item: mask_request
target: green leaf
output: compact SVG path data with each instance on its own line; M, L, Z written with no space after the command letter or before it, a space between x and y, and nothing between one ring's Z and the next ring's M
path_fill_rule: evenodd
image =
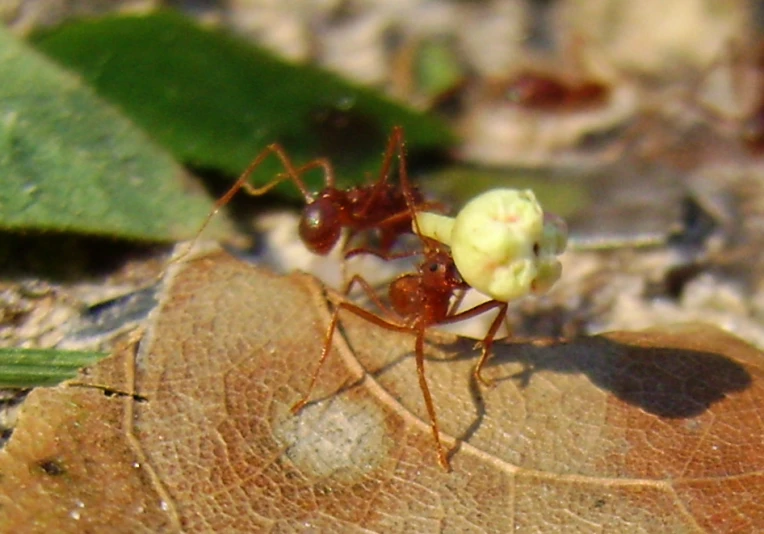
M280 142L296 163L304 163L319 156L329 157L338 168L340 184L365 180L365 172L377 172L390 128L401 124L406 130L409 150L439 148L453 139L442 121L408 109L314 67L289 64L221 32L203 29L181 16L168 11L146 16L111 17L71 24L33 38L38 48L79 73L102 95L118 105L177 158L192 165L237 176L268 143ZM252 179L263 184L283 169L275 158L268 158ZM294 186L282 189L295 194ZM320 179L317 172L308 181Z
M212 207L205 196L187 192L180 179L184 172L167 153L160 149L126 119L73 76L17 40L0 25L0 229L10 230L63 231L151 240L173 240L192 236L200 221Z
M0 352L0 388L25 388L56 385L62 381L76 376L79 369L91 365L109 355L105 353L51 350L47 349L34 349L2 348Z

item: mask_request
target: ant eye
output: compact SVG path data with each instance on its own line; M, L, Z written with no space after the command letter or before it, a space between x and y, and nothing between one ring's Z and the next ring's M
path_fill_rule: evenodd
M439 269L439 265L436 263L431 263L428 267L428 269L429 271L434 273L435 272Z
M533 250L533 254L538 257L540 252L540 246L538 242L534 242L532 250Z

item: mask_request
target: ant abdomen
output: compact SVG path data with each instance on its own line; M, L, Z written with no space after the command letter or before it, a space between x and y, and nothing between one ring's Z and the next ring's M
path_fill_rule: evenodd
M306 205L302 213L299 224L299 236L308 249L315 254L326 255L332 250L339 240L341 235L341 213L334 201L327 198L320 198Z

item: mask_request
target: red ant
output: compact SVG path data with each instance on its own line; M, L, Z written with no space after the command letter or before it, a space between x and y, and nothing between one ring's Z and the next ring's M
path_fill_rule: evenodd
M503 87L502 96L517 105L526 108L545 111L552 111L570 109L578 109L601 104L608 95L609 91L607 86L599 82L587 81L576 84L567 84L557 79L544 75L526 72L519 75Z
M401 275L390 284L388 292L390 305L386 306L370 285L360 275L355 275L347 285L346 292L350 291L354 284L358 284L385 317L376 314L349 302L340 302L334 310L325 338L318 364L311 378L307 391L299 401L293 405L292 412L297 413L307 404L316 383L320 370L330 353L332 339L342 310L346 310L378 326L393 331L415 334L415 359L420 388L424 398L436 447L439 463L446 470L450 470L449 462L441 444L436 413L425 375L424 364L424 341L427 328L433 325L449 323L465 320L499 307L499 311L483 341L483 351L474 372L475 377L486 383L480 376L480 371L490 352L494 337L506 315L507 303L494 300L489 301L462 312L455 313L451 301L456 292L471 288L459 275L450 252L447 247L432 239L421 236L415 216L417 204L406 173L404 148L402 143L396 143L398 154L401 186L408 210L408 219L414 221L415 232L422 242L424 259L419 265L416 272ZM392 255L374 251L364 251L388 260Z
M218 200L197 234L197 239L214 215L241 189L254 196L264 195L280 183L288 180L292 180L306 201L299 221L299 235L306 247L315 254L326 255L334 248L340 239L343 228L350 230L342 245L345 252L352 237L359 232L373 229L378 232L379 244L375 249L384 254L390 251L399 236L411 232L411 213L406 206L406 200L398 185L388 181L394 153L404 145L404 132L402 127L396 126L392 130L385 153L379 178L373 183L344 190L337 188L334 170L327 158L319 158L299 167L295 167L282 146L276 143L268 145L249 165L229 190ZM269 183L259 188L253 187L248 181L250 176L269 154L276 154L286 170ZM301 177L303 173L316 168L324 169L324 188L316 194L310 193ZM441 210L440 204L424 202L422 195L415 187L410 186L411 203L422 209ZM365 246L356 250L367 251Z
M440 204L424 202L420 193L408 180L405 162L403 128L394 126L387 145L379 178L374 183L346 190L336 189L334 171L327 159L321 158L296 168L279 144L269 145L256 157L226 194L222 196L199 230L199 235L217 212L242 188L251 195L261 196L283 181L292 180L306 200L299 227L301 239L312 252L326 255L339 241L342 228L349 228L350 234L343 245L343 249L355 233L367 230L378 230L379 246L375 250L364 247L346 250L345 258L362 253L370 253L385 259L404 256L389 253L399 235L411 232L417 210L443 209ZM386 318L381 317L354 304L342 301L334 311L317 368L313 374L306 395L291 408L296 413L306 405L317 380L320 370L328 355L341 310L347 310L379 326L394 331L414 333L416 337L415 350L418 377L430 420L440 465L449 470L449 462L442 448L436 414L424 372L424 337L428 326L468 319L497 307L502 308L483 341L483 353L474 374L479 377L480 369L487 358L495 335L506 312L506 302L490 301L460 313L452 313L451 300L455 292L470 288L459 276L448 248L420 235L424 248L424 259L416 273L401 275L391 283L389 290L391 308L384 305L369 284L359 276L354 276L345 288L348 293L354 284L359 284ZM286 171L264 186L257 189L249 184L248 177L271 152L280 159ZM324 170L325 188L315 195L310 194L300 176L304 172L319 167ZM392 159L397 153L400 185L393 185L388 180Z

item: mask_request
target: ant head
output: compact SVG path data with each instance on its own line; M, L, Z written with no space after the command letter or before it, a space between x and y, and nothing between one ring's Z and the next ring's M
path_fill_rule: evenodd
M449 291L455 288L462 287L465 283L462 278L457 269L451 253L443 246L431 239L423 237L425 247L425 259L420 266L420 273L423 285L429 288Z
M309 250L315 254L324 255L329 253L339 240L341 233L340 214L336 205L330 198L320 197L313 202L308 203L303 210L299 224L299 236Z

